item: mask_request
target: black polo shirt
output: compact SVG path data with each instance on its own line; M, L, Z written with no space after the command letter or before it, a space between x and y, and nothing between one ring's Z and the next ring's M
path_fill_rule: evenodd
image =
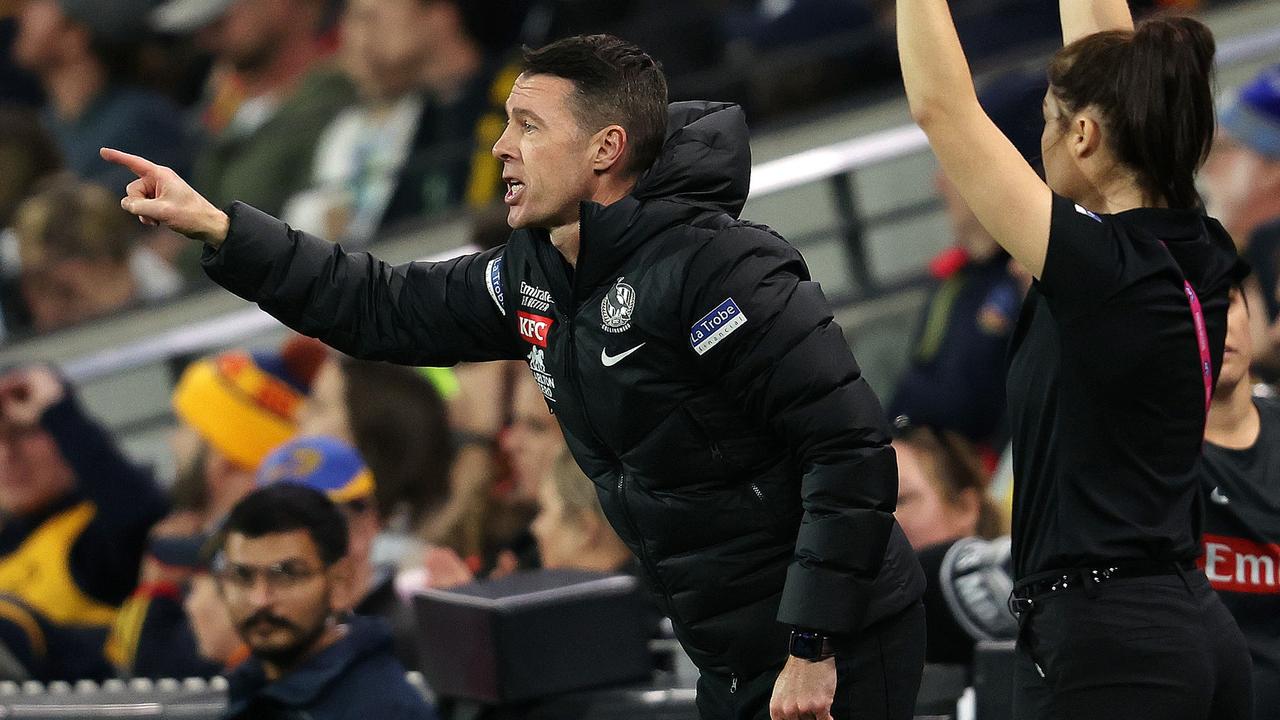
M1192 559L1198 555L1199 493L1194 471L1200 452L1205 412L1204 382L1191 310L1183 285L1184 273L1201 300L1207 326L1215 382L1224 347L1229 286L1239 261L1228 235L1216 221L1195 211L1142 208L1103 217L1055 195L1047 255L1041 279L1031 286L1013 337L1007 387L1012 430L1014 470L1013 549L1015 578L1042 571L1114 562L1157 562Z
M1200 478L1205 501L1203 552L1199 562L1210 582L1237 621L1248 642L1254 665L1255 708L1280 708L1280 400L1254 398L1260 417L1260 434L1250 448L1235 450L1206 443Z

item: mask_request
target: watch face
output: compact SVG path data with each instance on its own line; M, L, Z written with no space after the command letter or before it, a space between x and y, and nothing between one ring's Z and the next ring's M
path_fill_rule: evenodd
M790 654L795 657L808 660L817 660L823 656L823 636L818 633L798 631L792 631L790 646Z

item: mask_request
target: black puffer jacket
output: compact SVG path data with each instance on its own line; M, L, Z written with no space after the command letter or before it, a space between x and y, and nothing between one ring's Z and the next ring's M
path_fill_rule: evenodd
M693 659L705 669L749 675L785 659L787 623L848 635L917 601L925 584L918 563L892 517L897 490L895 461L878 402L864 380L825 299L797 252L769 229L735 219L746 199L750 170L747 129L740 108L727 104L675 103L664 153L629 196L610 206L581 204L581 247L576 269L570 269L542 231L517 230L504 248L445 262L391 266L305 235L241 204L231 207L231 235L219 251L207 251L204 264L212 278L299 330L355 356L421 365L504 358L527 359L580 465L596 483L605 513L640 560L648 581Z

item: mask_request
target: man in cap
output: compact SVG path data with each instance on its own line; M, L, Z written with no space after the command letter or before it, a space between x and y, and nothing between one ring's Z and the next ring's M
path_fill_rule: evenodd
M38 77L49 101L42 120L57 140L69 168L81 178L103 184L115 192L129 182L130 176L97 156L100 145L117 143L153 154L162 162L175 167L189 167L189 145L180 109L161 95L129 84L138 44L147 34L145 19L155 0L30 0L21 6L18 34L13 45L14 59Z

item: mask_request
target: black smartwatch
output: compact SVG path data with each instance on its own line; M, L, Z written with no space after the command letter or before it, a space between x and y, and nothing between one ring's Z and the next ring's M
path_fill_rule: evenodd
M801 628L793 628L791 632L789 647L790 656L813 662L825 660L835 656L835 651L830 637L820 632Z

